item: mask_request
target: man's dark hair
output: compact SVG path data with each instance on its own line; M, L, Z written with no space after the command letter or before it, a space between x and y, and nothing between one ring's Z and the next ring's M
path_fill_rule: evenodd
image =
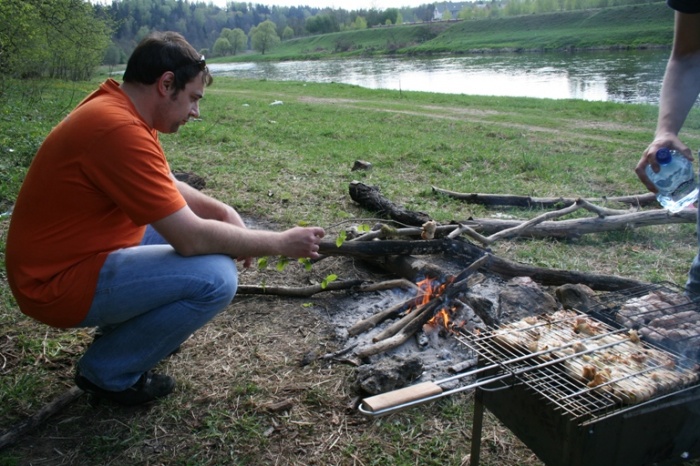
M162 74L171 70L174 74L175 93L179 92L193 79L201 73L203 82L207 86L212 83L213 79L206 65L204 57L191 46L181 34L171 31L166 32L154 32L140 42L130 57L122 81L129 83L139 83L147 85L155 83Z

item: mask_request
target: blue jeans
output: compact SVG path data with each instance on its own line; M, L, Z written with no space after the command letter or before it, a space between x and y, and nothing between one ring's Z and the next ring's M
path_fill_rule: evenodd
M149 225L140 246L122 249L110 253L100 273L95 295L90 310L80 327L100 327L103 335L92 343L78 363L80 373L93 383L107 390L120 391L132 387L143 373L151 369L231 303L239 283L235 260L224 255L181 256Z

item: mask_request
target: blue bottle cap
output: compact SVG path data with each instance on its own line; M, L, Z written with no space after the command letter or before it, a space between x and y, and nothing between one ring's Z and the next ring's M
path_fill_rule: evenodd
M672 158L672 151L666 148L661 148L656 152L656 156L657 162L661 165L665 165L671 162Z

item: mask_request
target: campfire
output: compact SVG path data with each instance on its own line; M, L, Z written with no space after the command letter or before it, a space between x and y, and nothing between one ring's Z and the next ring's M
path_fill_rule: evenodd
M382 318L387 318L408 304L410 310L400 319L372 338L373 344L367 345L361 348L356 352L356 356L361 359L393 349L404 343L418 331L425 326L432 327L440 319L449 321L449 308L461 293L465 291L468 283L468 278L488 260L489 256L484 256L457 276L444 283L438 283L433 279L425 279L418 283L419 292L417 297L403 303L399 306L380 313ZM360 321L353 328L353 334L359 328L363 329L368 326L366 321ZM369 318L373 324L378 320L375 316ZM410 306L415 303L415 307Z

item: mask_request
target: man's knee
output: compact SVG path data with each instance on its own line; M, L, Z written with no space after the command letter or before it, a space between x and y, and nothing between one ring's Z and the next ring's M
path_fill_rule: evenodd
M227 305L233 300L238 286L238 273L235 262L232 258L222 255L216 255L212 257L211 271L216 276L217 292L220 296L221 301Z

